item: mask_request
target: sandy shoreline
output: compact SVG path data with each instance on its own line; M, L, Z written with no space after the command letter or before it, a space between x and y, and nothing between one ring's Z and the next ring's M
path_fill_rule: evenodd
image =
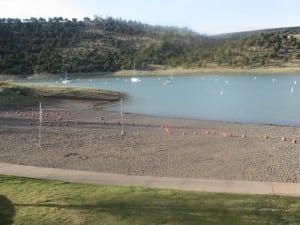
M179 75L193 75L197 74L206 75L230 75L235 74L239 75L256 74L254 75L267 74L271 75L280 74L300 74L300 70L299 66L265 67L261 67L249 68L245 67L243 68L237 67L211 66L199 68L181 68L183 67L172 68L165 66L159 66L151 70L136 70L136 74L139 76L160 76L173 74L174 76ZM99 77L108 76L132 76L135 72L132 70L119 70L121 71L112 72L78 73L69 73L68 75L70 79L85 78ZM61 78L64 74L43 74L21 75L8 75L0 74L0 81L11 80L27 79L31 80L38 79L57 79Z
M86 109L86 103L76 104L77 110L72 103L62 105L73 109L57 110L63 106L51 106L55 111L44 111L44 120L52 122L42 124L42 149L38 145L38 117L35 111L20 110L20 112L12 111L0 111L0 161L5 162L47 167L94 171L135 175L177 177L238 180L288 182L300 183L300 144L292 144L292 138L300 138L300 127L237 124L186 119L178 119L130 114L124 114L125 135L121 136L120 113L115 112L101 111L94 109ZM172 135L168 134L162 126L172 128ZM224 133L231 133L232 137L224 137ZM62 122L57 121L59 116L63 117ZM269 139L264 139L265 134L269 134ZM283 136L287 138L285 142L281 140ZM246 133L246 138L241 137Z

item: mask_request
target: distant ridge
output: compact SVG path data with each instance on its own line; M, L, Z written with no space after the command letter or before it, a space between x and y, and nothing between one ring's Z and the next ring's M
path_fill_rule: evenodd
M300 32L300 26L297 26L293 27L285 27L271 28L254 30L235 32L225 33L214 35L210 35L210 37L219 38L224 39L222 38L229 39L231 38L236 39L260 33L267 33L278 32L282 32L286 30L291 31Z
M95 16L93 20L87 17L80 21L74 19L70 20L59 17L49 18L48 20L41 18L32 18L22 21L20 19L0 18L0 74L11 75L25 75L45 73L50 74L62 74L66 71L70 73L86 73L115 72L121 70L132 70L134 62L138 70L155 70L159 68L181 67L188 69L207 68L212 67L247 68L300 67L300 27L292 27L278 28L222 34L213 36L201 35L187 28L153 26L135 21L128 21L111 17L103 18Z

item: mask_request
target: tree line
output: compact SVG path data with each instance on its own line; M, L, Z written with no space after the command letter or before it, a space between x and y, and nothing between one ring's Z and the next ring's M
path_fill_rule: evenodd
M300 43L299 39L300 29L283 29L270 32L259 32L242 35L238 38L218 38L201 35L186 28L154 26L134 21L129 21L109 17L105 18L96 16L93 20L87 17L80 21L76 19L71 20L57 17L47 19L41 18L31 18L24 20L8 18L0 18L0 74L24 74L47 73L55 74L67 71L73 73L96 72L111 72L123 69L131 69L134 61L138 69L149 69L151 64L173 66L171 67L182 66L188 68L195 68L208 66L212 64L217 65L236 67L253 66L279 66L289 62L297 62L300 58Z

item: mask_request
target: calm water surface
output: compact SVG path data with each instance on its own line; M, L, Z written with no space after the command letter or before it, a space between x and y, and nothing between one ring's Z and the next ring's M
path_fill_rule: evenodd
M124 111L134 113L174 117L188 118L249 123L260 123L290 125L300 125L300 75L224 75L220 76L212 75L195 75L191 76L175 76L171 85L163 85L163 83L168 77L164 76L140 77L142 81L139 83L131 83L130 77L109 77L75 80L71 83L62 85L61 81L40 81L38 82L60 85L86 87L96 88L119 91L127 94L128 98L124 103ZM108 108L112 110L120 110L120 105Z

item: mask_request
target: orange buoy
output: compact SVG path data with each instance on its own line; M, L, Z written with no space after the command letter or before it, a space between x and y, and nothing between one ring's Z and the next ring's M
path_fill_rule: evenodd
M166 132L170 135L172 134L172 129L170 128L168 128Z
M232 134L229 132L224 132L223 135L225 137L232 137Z
M265 140L269 139L269 137L270 136L266 135L264 137Z

